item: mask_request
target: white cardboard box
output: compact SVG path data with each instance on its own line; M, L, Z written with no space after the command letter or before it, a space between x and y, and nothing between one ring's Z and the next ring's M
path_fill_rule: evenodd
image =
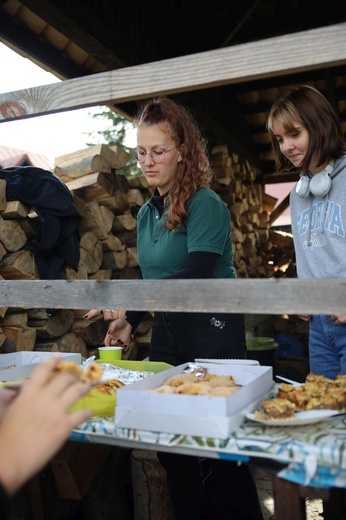
M144 391L159 386L171 376L182 372L190 363L186 363L157 374L131 385L127 385L117 391L117 403L115 411L115 423L117 427L162 432L221 438L226 438L243 423L245 414L254 410L270 391L273 385L273 371L271 366L253 366L198 363L202 366L207 368L209 373L233 376L236 384L243 385L241 389L227 397L219 397L167 394Z
M54 354L53 352L33 351L21 351L19 352L4 354L0 354L0 381L14 380L24 378L30 376L33 370L37 364L46 358ZM62 359L72 361L81 364L82 358L80 353L61 353Z

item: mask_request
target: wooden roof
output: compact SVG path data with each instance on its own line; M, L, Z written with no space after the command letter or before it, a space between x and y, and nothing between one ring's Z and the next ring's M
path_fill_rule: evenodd
M6 44L64 80L85 79L84 83L65 82L52 86L49 106L31 108L31 114L45 113L101 103L110 106L131 120L141 100L159 94L170 95L189 107L203 127L211 148L224 143L233 151L246 157L263 177L273 172L273 159L265 124L266 113L274 98L293 84L309 83L323 91L337 109L346 131L346 3L332 0L284 0L201 0L197 3L191 0L170 0L166 2L130 0L119 2L112 0L9 0L0 2L0 38ZM15 113L16 118L22 117L22 113ZM7 98L2 94L0 104Z

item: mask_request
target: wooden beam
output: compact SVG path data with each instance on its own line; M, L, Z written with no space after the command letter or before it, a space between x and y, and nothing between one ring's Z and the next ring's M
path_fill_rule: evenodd
M0 306L30 308L83 309L90 308L120 308L132 310L187 312L243 313L258 314L337 314L346 313L346 279L214 279L202 280L77 280L72 281L58 280L0 280Z
M278 174L265 174L262 176L263 182L264 185L269 184L273 184L291 182L297 182L299 179L299 172L284 172L286 173Z
M288 194L276 208L270 213L269 223L271 227L273 224L282 214L289 206L290 198L290 194Z
M113 104L142 99L158 95L168 95L176 93L250 81L266 78L286 75L308 70L338 66L346 63L346 22L320 28L205 52L96 74L64 81L60 83L26 89L0 95L0 122L11 119L19 119L91 106Z
M112 52L97 39L90 34L87 30L84 30L78 22L74 22L72 18L65 15L52 1L44 0L21 0L21 3L24 5L38 17L43 20L49 25L53 27L54 31L58 31L71 41L93 57L98 62L105 65L107 68L112 69L125 66L125 63L113 52Z

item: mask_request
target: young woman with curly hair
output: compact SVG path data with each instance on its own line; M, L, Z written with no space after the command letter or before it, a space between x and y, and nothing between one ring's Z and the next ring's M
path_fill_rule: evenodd
M233 259L230 212L219 196L210 188L213 176L209 161L206 141L188 110L170 99L164 97L148 101L142 108L135 121L137 132L137 146L134 154L153 192L152 196L140 209L137 216L137 248L138 260L143 279L189 279L236 278ZM254 481L248 465L213 459L201 461L198 457L164 453L157 454L166 471L176 520L226 519L259 520L263 519ZM246 358L244 315L238 314L167 312L154 312L149 360L169 363L176 366L200 358ZM105 345L128 345L130 336L145 313L128 311L126 320L115 311L104 311L104 319L113 319L105 339ZM95 311L89 311L85 318L91 318Z

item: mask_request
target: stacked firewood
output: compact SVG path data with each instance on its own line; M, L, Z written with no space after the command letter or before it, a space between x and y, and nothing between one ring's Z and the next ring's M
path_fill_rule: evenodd
M274 197L268 196L264 191L262 184L256 181L256 173L247 160L244 160L235 153L229 153L227 146L218 146L211 151L211 159L215 176L215 184L213 188L217 192L228 207L232 217L232 235L234 250L234 263L238 276L242 278L270 278L286 276L292 277L296 276L295 260L292 235L270 229L270 214L273 210L277 201Z
M63 276L67 279L138 279L138 266L136 244L136 212L151 195L152 191L143 175L127 179L121 172L128 160L128 155L122 148L97 145L56 158L54 173L69 189L81 217L80 228L80 259L78 271L66 266ZM256 277L295 276L292 238L270 230L269 221L270 212L273 208L272 201L268 201L261 185L256 182L256 173L249 163L235 154L230 154L224 145L212 149L211 158L215 174L215 183L213 187L228 207L232 217L232 232L234 247L234 262L239 277ZM24 350L79 352L86 358L96 354L98 346L102 344L109 325L100 316L86 321L82 316L90 309L72 310L26 309L0 308L0 353ZM25 242L34 238L39 225L39 218L34 209L25 207L20 201L6 202L6 181L0 180L0 277L4 279L40 279L32 253L24 248ZM141 323L132 340L130 349L125 357L129 359L141 359L147 355L151 332L151 316L149 311L147 319Z

